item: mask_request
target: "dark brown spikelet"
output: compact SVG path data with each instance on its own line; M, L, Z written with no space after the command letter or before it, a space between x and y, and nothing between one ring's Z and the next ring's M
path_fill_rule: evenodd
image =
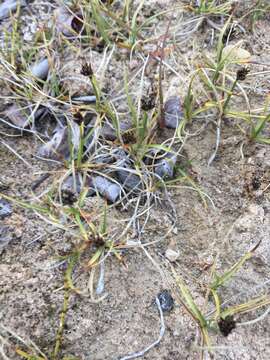
M93 70L91 64L92 63L85 63L83 64L82 65L81 70L81 74L85 76L89 76L89 77L93 76Z
M73 117L74 115L74 121L79 125L83 123L84 122L84 118L80 111L78 110L74 113Z
M230 334L232 330L236 328L236 323L232 315L229 315L224 319L221 318L218 323L219 329L222 334L226 337Z
M244 67L240 69L237 72L237 76L236 76L238 81L243 81L247 78L246 77L250 70L247 68Z
M72 20L71 25L72 29L77 33L81 33L83 29L84 24L83 19L81 15L76 15Z
M155 108L155 97L150 94L149 96L143 96L141 100L141 106L142 110L146 111L151 110L154 108Z
M234 39L237 33L236 29L232 24L231 26L227 28L223 35L222 40L223 44L226 44L228 40L229 41Z

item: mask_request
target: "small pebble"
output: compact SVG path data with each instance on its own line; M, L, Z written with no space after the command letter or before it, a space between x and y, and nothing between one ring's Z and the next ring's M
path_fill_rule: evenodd
M34 64L30 67L30 71L32 75L33 76L40 79L44 80L47 78L49 71L49 62L47 58L44 59Z
M171 262L175 262L179 257L180 256L180 252L178 251L176 251L172 249L168 248L165 253L165 257Z
M11 241L12 239L11 230L9 226L1 226L0 224L0 255L7 246Z
M163 311L164 312L168 312L172 310L174 306L174 301L169 290L163 290L158 294L158 298L161 306L161 308Z
M15 0L7 0L3 2L2 3L0 6L0 20L1 20L10 16L10 12L15 12L17 9L18 4L22 7L26 5L26 2L23 0L19 1Z
M121 189L119 185L115 183L110 181L106 178L101 176L97 176L93 178L93 188L97 190L102 196L112 203L116 202L120 195Z
M0 218L1 220L8 216L10 216L12 214L12 210L11 206L6 200L0 199Z
M183 117L183 113L181 103L180 97L176 96L171 96L173 97L168 98L164 105L165 119L164 119L166 127L176 129L178 126L180 121Z
M155 165L155 173L162 178L168 179L173 178L174 172L174 168L176 163L177 157L176 155L171 154L167 154L166 156L159 160L157 162Z

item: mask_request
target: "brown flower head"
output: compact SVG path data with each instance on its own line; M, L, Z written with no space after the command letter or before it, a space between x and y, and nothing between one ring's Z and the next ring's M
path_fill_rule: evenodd
M91 64L92 63L85 63L83 64L82 65L81 70L81 74L85 76L89 76L89 77L93 76L93 70Z
M237 71L237 75L236 76L238 81L242 81L246 79L246 77L250 70L248 68L244 67L242 68Z
M226 337L227 336L231 333L232 330L236 328L236 323L233 317L234 316L229 315L224 318L226 319L223 319L221 318L218 323L219 328L221 333Z

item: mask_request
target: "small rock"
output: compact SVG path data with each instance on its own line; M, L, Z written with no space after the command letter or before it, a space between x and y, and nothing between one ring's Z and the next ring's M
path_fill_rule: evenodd
M176 96L172 96L165 102L164 107L165 119L164 117L165 125L166 127L175 129L177 128L179 124L181 119L183 118L183 114L180 97Z
M3 199L0 199L0 218L1 220L5 218L6 217L10 216L12 213L12 209L10 203Z
M142 188L142 185L140 177L132 172L134 170L127 167L125 168L128 170L121 170L117 171L117 175L119 180L125 189L135 191Z
M165 257L171 262L175 262L179 257L180 256L180 252L172 249L168 248L165 253Z
M30 67L30 71L31 75L39 79L44 80L47 78L49 71L49 62L47 58L44 59L38 62Z
M161 307L161 308L163 311L164 312L168 312L172 310L174 306L174 301L169 290L164 290L160 292L157 297L158 297Z
M133 169L132 162L129 158L125 151L121 149L117 149L117 150L114 154L114 155L117 160L116 166L120 168L116 172L117 176L119 180L119 181L127 191L133 190L135 191L139 189L142 189L142 182L140 176L135 173L136 171Z
M173 178L174 172L174 168L176 163L177 157L176 155L170 154L166 154L166 156L156 162L155 167L155 173L162 178L168 179Z
M11 230L9 226L1 226L0 224L0 255L1 255L5 247L9 244L12 239Z
M120 195L121 189L121 187L117 184L110 181L106 178L101 176L95 176L97 177L93 177L93 187L105 198L112 203L116 202Z
M5 19L3 18L9 17L11 11L12 12L13 12L17 10L18 2L21 8L22 7L26 5L26 2L23 0L19 1L15 0L5 0L0 6L0 20Z

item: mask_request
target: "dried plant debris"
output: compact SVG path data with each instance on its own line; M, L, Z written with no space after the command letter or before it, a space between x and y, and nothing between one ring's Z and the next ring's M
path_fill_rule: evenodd
M38 156L49 159L56 160L65 160L69 159L73 150L74 157L76 154L76 152L79 146L80 136L80 131L79 126L75 123L70 121L68 126L58 125L55 129L51 140L45 144L41 146L38 152Z
M221 333L226 337L232 332L232 330L236 328L236 323L233 317L234 316L228 315L225 319L221 318L218 323L219 328Z
M172 310L174 306L174 301L169 290L164 290L160 292L157 297L158 297L162 311L164 312L168 312Z
M178 126L183 117L183 111L180 97L176 96L172 96L167 99L167 100L164 105L164 116L165 114L164 120L165 126L169 128L176 129Z
M10 16L10 13L16 11L18 6L22 7L26 5L26 1L22 0L5 0L0 6L0 20L4 19Z
M113 182L102 176L95 176L97 177L93 177L93 185L94 189L96 189L98 193L111 203L115 203L119 197L121 192L121 188L119 184Z
M6 217L10 216L12 213L12 209L10 203L3 199L0 199L0 220L4 219Z

